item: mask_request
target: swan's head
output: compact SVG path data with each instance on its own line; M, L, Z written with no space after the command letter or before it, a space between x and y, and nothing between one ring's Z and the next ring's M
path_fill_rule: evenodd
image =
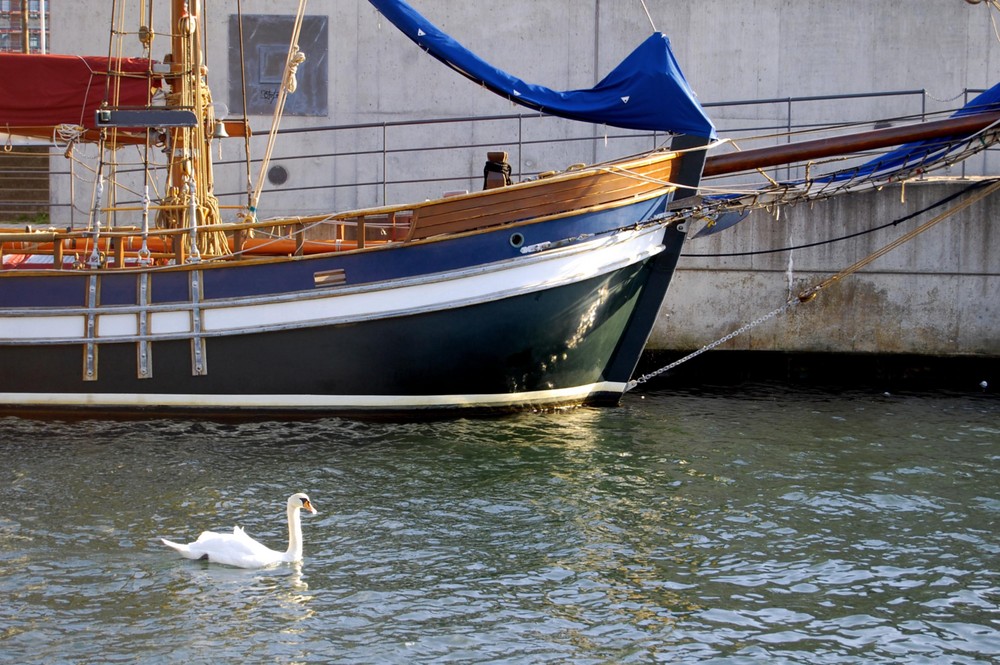
M318 512L313 506L308 496L304 493L296 493L289 497L287 504L289 510L297 510L302 509L314 514Z

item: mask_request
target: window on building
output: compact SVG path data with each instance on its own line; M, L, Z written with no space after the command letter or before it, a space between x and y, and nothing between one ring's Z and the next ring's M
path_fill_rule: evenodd
M293 16L245 15L243 29L246 40L244 44L247 91L247 113L253 115L271 115L277 99L294 22ZM305 16L299 38L299 47L307 58L297 69L297 90L286 98L285 115L314 116L326 116L328 112L328 18L324 16ZM229 106L234 112L243 108L241 84L242 79L239 46L239 17L232 14L229 23L229 71L230 77Z

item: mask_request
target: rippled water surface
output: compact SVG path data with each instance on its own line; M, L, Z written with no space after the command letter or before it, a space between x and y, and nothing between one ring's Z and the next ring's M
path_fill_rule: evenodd
M0 659L4 662L277 662L399 663L896 662L987 663L1000 655L1000 401L993 395L954 396L791 393L760 388L750 393L629 395L623 408L412 424L340 421L219 423L167 420L119 423L0 420ZM183 559L159 544L158 537L192 541L201 530L242 526L275 549L285 549L284 499L299 489L308 492L321 513L304 517L305 563L249 572Z

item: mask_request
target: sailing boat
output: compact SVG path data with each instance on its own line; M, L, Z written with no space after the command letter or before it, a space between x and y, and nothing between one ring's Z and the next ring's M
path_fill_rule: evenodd
M493 91L526 106L571 119L673 133L671 147L522 182L509 182L502 155L491 155L483 191L413 203L286 219L256 220L258 191L227 221L215 196L210 146L213 136L246 134L246 121L217 120L200 60L200 6L196 0L172 0L172 50L158 62L150 58L0 55L0 121L9 132L31 136L72 135L72 142L93 141L107 155L127 144L162 149L169 157L162 197L134 206L116 204L114 158L103 161L86 230L10 229L0 232L4 267L0 272L0 410L11 412L97 412L297 415L459 413L616 404L625 393L669 285L694 210L704 217L707 198L696 195L715 131L688 86L663 34L653 34L592 90L561 92L526 83L483 62L399 0L369 0L384 16L428 53ZM289 49L281 95L293 89L297 52ZM325 225L330 242L308 239L303 229ZM50 268L19 261L19 257L51 256ZM878 145L922 140L917 132ZM46 80L46 98L39 98L33 81ZM975 130L996 120L992 106ZM148 52L148 30L135 32ZM262 227L283 239L260 238Z

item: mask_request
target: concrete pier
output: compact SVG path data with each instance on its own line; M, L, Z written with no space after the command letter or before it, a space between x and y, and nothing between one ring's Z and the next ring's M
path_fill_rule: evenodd
M812 301L800 304L728 342L723 349L798 352L1000 356L1000 197L994 195L944 220L853 275L846 276L821 291ZM777 308L791 298L820 283L971 196L974 180L926 180L782 209L778 217L759 210L733 228L688 242L649 345L652 350L689 351L710 343ZM867 233L964 191L964 195L906 221Z

